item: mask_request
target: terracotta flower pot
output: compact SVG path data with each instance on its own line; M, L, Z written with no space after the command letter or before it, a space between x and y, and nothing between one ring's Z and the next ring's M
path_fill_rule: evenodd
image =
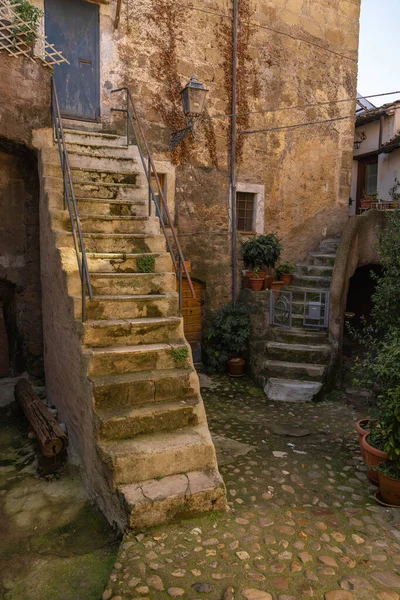
M394 506L400 506L400 480L388 476L384 474L379 471L378 476L379 483L381 496L384 502L389 505Z
M229 376L234 377L240 377L244 376L245 372L245 368L246 362L244 359L240 358L232 358L227 361L227 367Z
M387 453L377 449L370 445L367 440L368 434L361 437L361 446L364 452L364 458L368 468L367 476L372 483L378 485L378 473L376 470L372 470L372 467L375 467L382 463L388 459Z
M254 272L253 270L248 270L243 275L243 288L246 289L250 289L251 287L250 279L253 278ZM260 271L259 276L259 277L264 278L265 276L265 272Z
M255 277L251 278L250 277L250 281L251 289L254 291L261 291L263 288L264 283L264 279L260 277L254 278Z
M281 281L282 281L284 286L286 286L290 285L293 277L294 276L290 273L281 273L280 276Z
M273 276L271 275L265 275L264 282L264 289L271 289L272 284L273 280Z
M364 460L366 460L365 457L365 453L364 449L361 444L361 441L364 436L369 434L369 428L368 424L374 419L369 418L365 418L356 422L356 428L358 435L361 453Z
M283 287L283 281L274 281L272 282L272 286L271 288L274 292L275 297L279 297L281 288Z

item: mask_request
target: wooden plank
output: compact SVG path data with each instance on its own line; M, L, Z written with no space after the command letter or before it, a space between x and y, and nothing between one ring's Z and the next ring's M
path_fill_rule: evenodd
M67 447L68 443L67 435L61 428L56 420L51 414L34 391L31 385L27 379L23 378L17 382L14 393L16 399L20 404L30 425L34 432L41 447L43 454L48 457L54 456Z

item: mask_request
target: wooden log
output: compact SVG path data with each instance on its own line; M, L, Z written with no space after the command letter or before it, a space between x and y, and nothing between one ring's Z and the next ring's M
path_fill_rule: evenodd
M14 393L16 399L20 404L30 425L34 432L41 447L44 456L51 457L56 455L68 446L68 439L67 435L61 428L56 420L51 414L35 392L27 379L23 378L17 382Z

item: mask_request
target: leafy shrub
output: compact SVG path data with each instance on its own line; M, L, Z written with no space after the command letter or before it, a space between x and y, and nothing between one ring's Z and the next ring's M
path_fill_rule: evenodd
M219 311L215 315L210 325L205 332L204 337L204 343L205 361L206 365L210 371L221 371L229 357L236 355L241 355L246 351L251 332L251 327L250 318L246 307L242 304L229 302Z
M295 269L295 265L294 265L290 263L281 263L277 268L277 272L279 275L282 274L290 274L294 273Z
M137 267L139 272L142 273L153 273L155 268L155 260L154 256L148 255L143 255L145 256L138 257L137 260Z
M243 245L243 259L246 267L254 268L256 267L260 268L263 266L273 269L279 258L283 248L280 240L275 233L266 235L254 236L248 240Z
M25 24L21 24L16 20L13 30L14 42L20 41L22 39L26 44L30 44L34 42L37 36L37 31L42 14L43 14L41 10L31 4L26 0L17 0L17 3L13 7L14 10Z

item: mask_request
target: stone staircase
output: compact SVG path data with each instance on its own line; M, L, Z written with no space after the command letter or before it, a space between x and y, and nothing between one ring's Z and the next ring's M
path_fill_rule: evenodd
M148 217L148 191L137 147L124 145L124 138L100 132L65 130L66 139L93 291L93 300L87 300L87 320L82 324L80 282L68 211L63 210L63 182L58 151L49 130L36 130L34 137L39 152L42 195L41 233L42 245L46 377L50 398L58 406L83 461L89 488L109 520L123 529L127 526L139 528L161 523L178 515L225 508L225 489L217 467L215 451L208 428L197 375L192 362L190 347L185 340L182 319L179 315L175 275L157 217ZM140 258L154 257L154 272L141 272Z
M328 331L304 326L303 322L305 309L304 302L304 291L309 290L329 290L337 251L340 242L340 238L323 239L318 250L309 252L307 261L296 265L296 270L291 285L281 289L293 292L292 303L292 329L270 327L260 370L262 376L266 384L265 391L269 398L277 400L296 401L306 401L318 396L330 375L330 368L333 357L333 348L329 340Z

